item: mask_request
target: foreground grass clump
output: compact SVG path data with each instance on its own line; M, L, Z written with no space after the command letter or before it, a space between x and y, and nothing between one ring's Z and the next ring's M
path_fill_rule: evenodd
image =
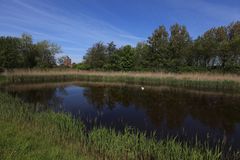
M201 73L185 73L181 74L173 73L167 73L159 72L161 73L145 72L100 72L88 71L66 70L50 70L46 71L36 70L16 70L14 71L5 73L6 78L9 83L18 83L41 82L48 82L71 81L83 81L106 82L117 82L130 84L151 85L157 86L162 85L177 87L191 88L195 89L210 90L233 91L238 92L240 91L240 76L236 75L228 74Z
M64 159L68 160L83 159L112 159L141 159L180 160L219 160L223 157L219 146L211 150L207 146L197 145L191 147L184 143L177 142L173 139L158 141L153 137L148 139L145 134L132 129L127 128L121 133L115 131L115 130L98 127L86 132L84 125L79 121L66 114L47 112L37 112L40 106L32 106L34 105L24 103L20 100L3 93L0 93L0 160L9 159Z
M0 84L6 82L7 78L4 76L0 75Z

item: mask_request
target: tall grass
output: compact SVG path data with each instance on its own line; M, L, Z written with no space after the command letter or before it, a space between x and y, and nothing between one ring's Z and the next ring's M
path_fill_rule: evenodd
M106 82L117 82L130 84L151 85L157 86L162 85L177 87L192 88L196 89L211 90L236 91L240 91L240 76L231 74L225 74L203 73L186 73L182 74L172 73L167 73L137 72L102 72L88 71L66 70L50 70L46 71L36 70L13 70L15 71L5 73L8 82L12 83L16 83L43 82L48 82L71 81L83 81Z
M110 72L90 71L75 70L67 69L57 69L39 70L37 69L29 70L16 69L11 71L5 72L5 75L9 75L16 76L25 75L44 76L51 75L49 76L56 75L87 75L108 76L114 76L112 77L119 76L142 77L145 77L160 78L158 77L165 78L186 79L193 80L198 80L217 81L222 81L227 80L231 81L240 82L240 76L236 74L224 74L208 72L204 73L197 73L199 72L193 73L180 73L152 72Z
M0 76L0 84L4 83L5 81L6 83L7 78L5 76L1 75Z
M24 103L20 100L0 92L0 159L70 159L103 159L116 160L124 159L128 160L133 159L148 160L152 159L167 160L221 160L223 155L218 146L214 149L209 149L208 145L201 145L196 143L193 147L187 144L178 142L174 139L172 139L157 141L154 137L154 135L148 138L145 134L130 128L126 128L121 134L112 129L108 129L101 127L96 127L89 131L86 131L82 122L72 118L70 115L60 113L46 112L36 112L39 106ZM233 159L237 159L239 157L232 157Z

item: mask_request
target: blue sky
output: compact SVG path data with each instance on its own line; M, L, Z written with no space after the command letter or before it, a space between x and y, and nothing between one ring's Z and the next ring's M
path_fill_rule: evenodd
M175 23L185 24L193 39L208 29L215 26L226 25L233 21L240 20L240 0L0 0L0 35L3 36L9 35L14 36L19 36L23 33L28 33L32 35L35 42L41 40L48 40L62 46L63 53L57 56L65 55L69 55L75 63L81 61L83 56L88 48L95 42L102 41L106 43L114 41L119 47L126 44L134 45L140 41L145 41L152 33L154 29L163 24L167 27Z

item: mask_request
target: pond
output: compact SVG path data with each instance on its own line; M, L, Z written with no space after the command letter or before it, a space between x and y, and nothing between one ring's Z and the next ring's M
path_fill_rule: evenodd
M236 94L230 94L199 91L165 87L145 87L144 90L139 86L131 86L122 84L89 83L79 82L73 82L69 83L32 84L12 85L5 88L10 94L20 97L24 101L47 106L41 110L51 109L57 112L66 112L72 114L75 118L79 118L86 124L87 128L100 125L122 131L126 126L135 128L147 134L154 132L157 138L160 139L171 137L176 137L177 140L193 143L197 140L201 142L208 141L211 147L222 142L225 147L232 146L233 150L240 150L240 95Z

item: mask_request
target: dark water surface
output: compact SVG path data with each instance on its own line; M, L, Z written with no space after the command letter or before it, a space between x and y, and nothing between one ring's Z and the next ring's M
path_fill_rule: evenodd
M81 83L64 83L62 84L48 84L24 85L10 86L6 87L8 92L19 97L27 102L38 103L45 105L57 112L62 111L71 113L74 116L81 119L85 123L88 128L92 128L93 124L114 128L121 131L125 126L131 126L140 130L149 133L156 130L156 135L158 139L169 137L177 137L178 140L190 142L195 142L196 138L200 141L208 141L213 146L218 143L222 143L227 147L231 146L235 150L240 150L240 95L218 93L204 92L163 87L147 87L142 91L140 86L131 86L116 84Z

